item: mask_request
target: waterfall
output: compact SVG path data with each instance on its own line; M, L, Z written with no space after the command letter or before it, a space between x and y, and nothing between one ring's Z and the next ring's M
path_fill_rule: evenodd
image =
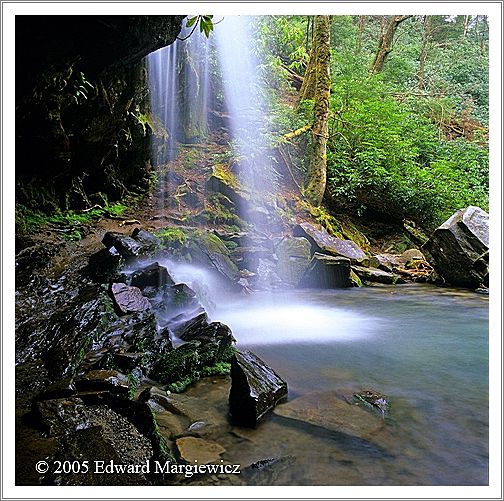
M246 189L261 194L268 193L271 189L272 185L270 176L271 168L270 162L265 153L267 146L264 135L265 125L266 108L261 91L261 84L258 71L258 63L252 49L252 36L250 29L252 18L244 16L225 17L222 22L215 26L214 36L217 48L219 65L222 73L225 102L230 118L230 135L234 143L239 159L236 169L239 177Z
M170 177L170 163L178 158L180 144L197 143L208 134L208 114L210 94L209 69L209 41L201 34L196 32L184 40L190 32L185 28L180 34L180 38L171 45L160 49L150 54L147 59L151 100L152 124L153 133L152 144L152 152L153 165L157 172L160 207L163 211L175 193L169 191L168 184L173 177Z
M274 190L274 173L269 156L265 154L268 145L265 137L267 110L262 94L257 61L253 52L252 35L250 28L253 18L245 16L230 16L218 21L208 39L198 29L187 37L190 32L186 28L180 35L181 40L149 55L148 62L154 130L153 150L154 162L162 185L168 169L167 164L177 158L178 145L196 143L205 138L210 131L209 118L210 107L215 106L228 118L228 135L235 161L229 167L232 174L248 194L244 207L236 207L236 212L257 226L264 225L264 211L257 216L257 208ZM210 69L211 62L215 62L212 75Z

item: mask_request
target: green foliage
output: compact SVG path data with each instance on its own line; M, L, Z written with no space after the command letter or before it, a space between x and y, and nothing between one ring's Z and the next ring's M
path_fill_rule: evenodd
M195 27L199 25L200 32L205 34L208 39L210 33L214 28L213 19L213 15L197 15L199 16L194 16L187 19L186 24L186 28L190 28L194 26L193 30L194 32Z
M231 364L228 362L218 362L212 366L207 366L203 368L201 372L202 376L226 375L230 374L231 368Z
M135 372L130 372L127 376L129 386L128 393L128 398L133 399L140 385L140 380L138 376Z
M97 206L84 212L70 210L66 211L59 210L49 214L31 209L21 204L16 204L16 231L20 233L27 233L39 230L44 227L50 227L58 230L63 239L72 240L79 240L83 237L85 226L101 218L106 217L111 215L118 216L122 215L128 208L125 204L118 202L111 204L106 204L105 207Z
M164 248L179 248L183 246L187 239L187 234L183 229L175 227L166 227L156 232L156 236L160 239Z
M336 91L331 103L333 113L330 128L330 149L328 153L329 182L332 198L342 205L362 213L368 209L396 220L412 219L429 226L438 225L456 210L471 204L487 207L488 154L478 145L462 140L450 142L440 138L438 130L427 118L412 113L408 107L400 104L384 93L381 81L368 78L366 85L360 85L354 90L354 83L345 77L335 83Z
M442 222L455 211L470 204L488 208L488 155L485 124L488 120L488 26L484 16L432 16L427 24L424 16L414 16L399 26L392 49L381 73L371 76L369 70L376 51L383 16L333 16L331 32L331 62L332 86L328 149L328 194L334 207L360 215L379 215L389 220L411 219L430 228ZM270 84L268 128L271 132L271 145L284 144L282 136L311 122L313 102L304 102L297 111L288 102L289 69L304 73L303 58L311 43L307 36L308 16L273 16L258 20L258 54L262 56L270 74L267 80ZM424 86L418 90L421 48L425 50ZM317 219L336 235L344 235L330 220L319 215ZM300 143L303 151L309 151L309 134L304 134ZM302 155L293 155L296 167L303 168Z

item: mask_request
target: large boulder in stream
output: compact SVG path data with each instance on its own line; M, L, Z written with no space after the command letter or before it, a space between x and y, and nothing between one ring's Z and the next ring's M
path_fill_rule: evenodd
M188 234L188 237L181 251L187 261L194 263L198 263L208 268L217 272L217 276L221 278L224 286L231 289L239 289L237 283L240 278L239 270L237 266L233 261L229 250L220 238L210 231L194 230Z
M230 413L235 424L248 427L255 427L260 419L288 395L287 383L258 357L250 351L237 351L231 361L231 374L232 382L229 397Z
M307 222L303 222L295 227L293 231L293 236L304 237L312 244L312 250L320 253L346 257L353 262L360 262L366 258L366 254L362 250L356 243L351 240L344 240L334 237L328 233L326 229L319 225L315 225Z
M331 256L315 252L308 268L305 272L299 283L299 287L316 288L343 288L352 286L350 275L351 270L350 265L350 259L339 256Z
M281 279L290 285L297 286L307 269L309 268L311 259L311 244L305 237L286 237L277 245L276 250L278 261L276 272Z
M489 215L479 207L470 206L457 212L439 227L435 231L429 241L424 244L423 248L431 257L431 261L439 275L443 277L446 283L463 287L476 288L482 284L488 286L489 238Z

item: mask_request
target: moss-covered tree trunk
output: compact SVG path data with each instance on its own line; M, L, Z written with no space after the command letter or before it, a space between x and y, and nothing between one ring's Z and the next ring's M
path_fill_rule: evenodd
M315 101L314 112L314 121L312 131L312 144L306 181L305 194L307 198L313 205L318 206L322 201L326 185L327 156L326 150L328 130L329 102L331 81L330 76L330 36L331 16L316 16L314 39L311 56L314 60L315 76L315 82L314 97Z

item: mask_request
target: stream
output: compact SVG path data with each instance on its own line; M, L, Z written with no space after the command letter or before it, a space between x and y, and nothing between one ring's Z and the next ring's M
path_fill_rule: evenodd
M239 349L252 349L289 383L289 400L315 392L350 391L372 389L387 395L390 399L392 424L388 423L377 447L313 425L273 415L249 434L241 451L235 451L236 457L253 459L256 447L262 449L262 457L293 456L296 460L272 483L306 485L482 485L488 484L488 298L467 291L422 285L405 285L346 289L261 293L246 296L221 298L212 317L231 326Z

